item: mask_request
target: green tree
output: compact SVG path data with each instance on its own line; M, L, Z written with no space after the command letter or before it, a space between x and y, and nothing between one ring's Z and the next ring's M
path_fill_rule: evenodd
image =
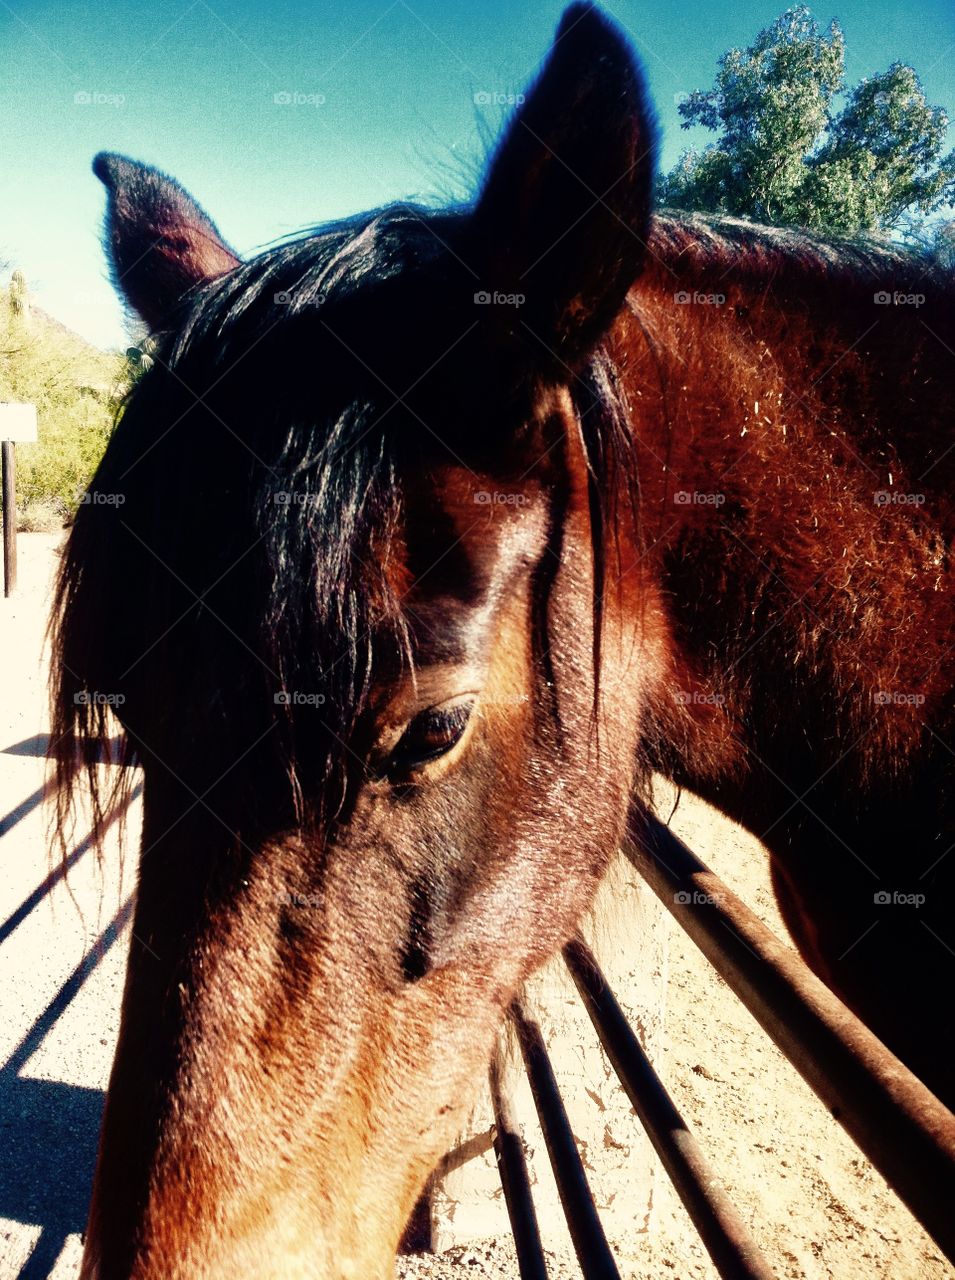
M112 431L117 405L130 380L130 365L120 353L99 351L29 302L29 291L23 273L16 271L5 289L0 287L0 400L28 402L38 407L39 442L17 445L18 498L21 528L56 528L73 513L81 492L88 485Z
M853 232L892 233L914 214L922 219L955 200L955 151L941 157L949 118L941 107L929 105L914 69L895 62L886 71L865 79L849 91L841 110L835 111L835 98L845 90L843 35L836 21L822 34L806 5L787 10L744 50L732 49L721 57L714 87L690 94L679 108L684 128L700 125L720 134L719 140L700 151L688 150L660 185L660 201L670 207L728 213L765 222Z
M955 270L955 219L943 223L936 228L933 238L932 250L941 264L951 270Z

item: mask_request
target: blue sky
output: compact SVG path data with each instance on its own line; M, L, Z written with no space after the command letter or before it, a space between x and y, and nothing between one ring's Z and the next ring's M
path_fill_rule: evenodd
M0 0L0 125L4 142L0 167L0 257L24 269L39 304L100 346L125 343L122 312L109 286L99 240L104 198L88 167L96 150L119 150L169 171L197 196L230 242L243 254L299 228L399 198L464 195L483 157L479 120L496 129L505 108L475 106L475 95L518 93L543 56L563 7L561 0L347 0L284 0L262 7L242 0L157 0L152 3ZM786 0L667 0L613 0L605 7L630 34L644 62L663 133L663 163L669 167L689 141L705 142L710 135L679 130L678 95L711 85L718 55L733 45L744 46L786 6ZM840 0L831 8L812 7L821 25L837 16L846 33L849 83L901 59L919 71L929 99L955 114L955 7L950 0Z

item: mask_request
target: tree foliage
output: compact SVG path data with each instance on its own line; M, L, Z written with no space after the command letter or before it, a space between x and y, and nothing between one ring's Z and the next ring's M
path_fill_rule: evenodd
M806 5L787 10L744 50L732 49L720 58L714 87L693 92L679 105L683 128L700 125L721 135L701 151L688 150L661 183L660 200L671 207L728 213L765 222L847 232L892 233L913 213L923 218L955 200L955 151L941 157L949 118L941 107L929 105L915 70L899 62L845 90L845 39L836 21L822 34ZM836 98L845 92L844 104L836 110Z
M71 515L95 470L113 428L116 408L130 378L126 358L98 350L31 304L24 276L17 270L6 289L0 289L0 400L36 404L38 417L38 443L17 444L18 508L21 528L55 528Z

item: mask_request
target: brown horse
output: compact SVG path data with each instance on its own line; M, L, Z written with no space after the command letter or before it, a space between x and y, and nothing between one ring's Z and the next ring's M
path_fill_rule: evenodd
M656 769L702 795L766 841L784 913L807 960L936 1091L952 1100L952 1023L944 1004L955 974L951 539L955 488L955 285L935 268L883 244L826 242L736 221L652 215L654 134L639 73L620 33L588 5L568 10L543 70L501 141L473 206L440 212L399 205L327 227L241 263L190 197L161 173L109 154L94 165L109 190L108 240L117 286L157 334L155 361L134 389L72 532L60 584L55 709L64 815L77 773L89 774L101 814L112 805L96 775L96 747L115 709L146 779L138 894L119 1044L107 1100L83 1269L85 1280L387 1276L407 1216L481 1081L499 1022L519 984L572 934Z

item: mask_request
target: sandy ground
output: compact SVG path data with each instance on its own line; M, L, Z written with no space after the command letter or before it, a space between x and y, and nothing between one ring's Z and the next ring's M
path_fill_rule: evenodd
M20 592L0 605L0 631L4 654L0 788L0 1277L71 1279L76 1276L99 1120L117 1028L126 936L115 921L128 897L131 876L121 879L115 847L98 868L78 829L69 884L51 883L47 818L40 801L46 761L46 675L40 655L46 603L58 539L50 534L20 535ZM667 1039L656 1066L711 1157L777 1276L800 1280L863 1276L891 1280L942 1280L955 1272L684 935L670 922ZM782 937L786 934L774 907L761 847L691 798L684 798L672 826ZM616 1241L623 1275L634 1280L708 1280L715 1275L671 1187L657 1177L651 1231L639 1239ZM516 1265L506 1240L455 1248L444 1255L401 1260L397 1274L406 1278L516 1277ZM575 1261L564 1255L551 1257L554 1280L581 1275Z

